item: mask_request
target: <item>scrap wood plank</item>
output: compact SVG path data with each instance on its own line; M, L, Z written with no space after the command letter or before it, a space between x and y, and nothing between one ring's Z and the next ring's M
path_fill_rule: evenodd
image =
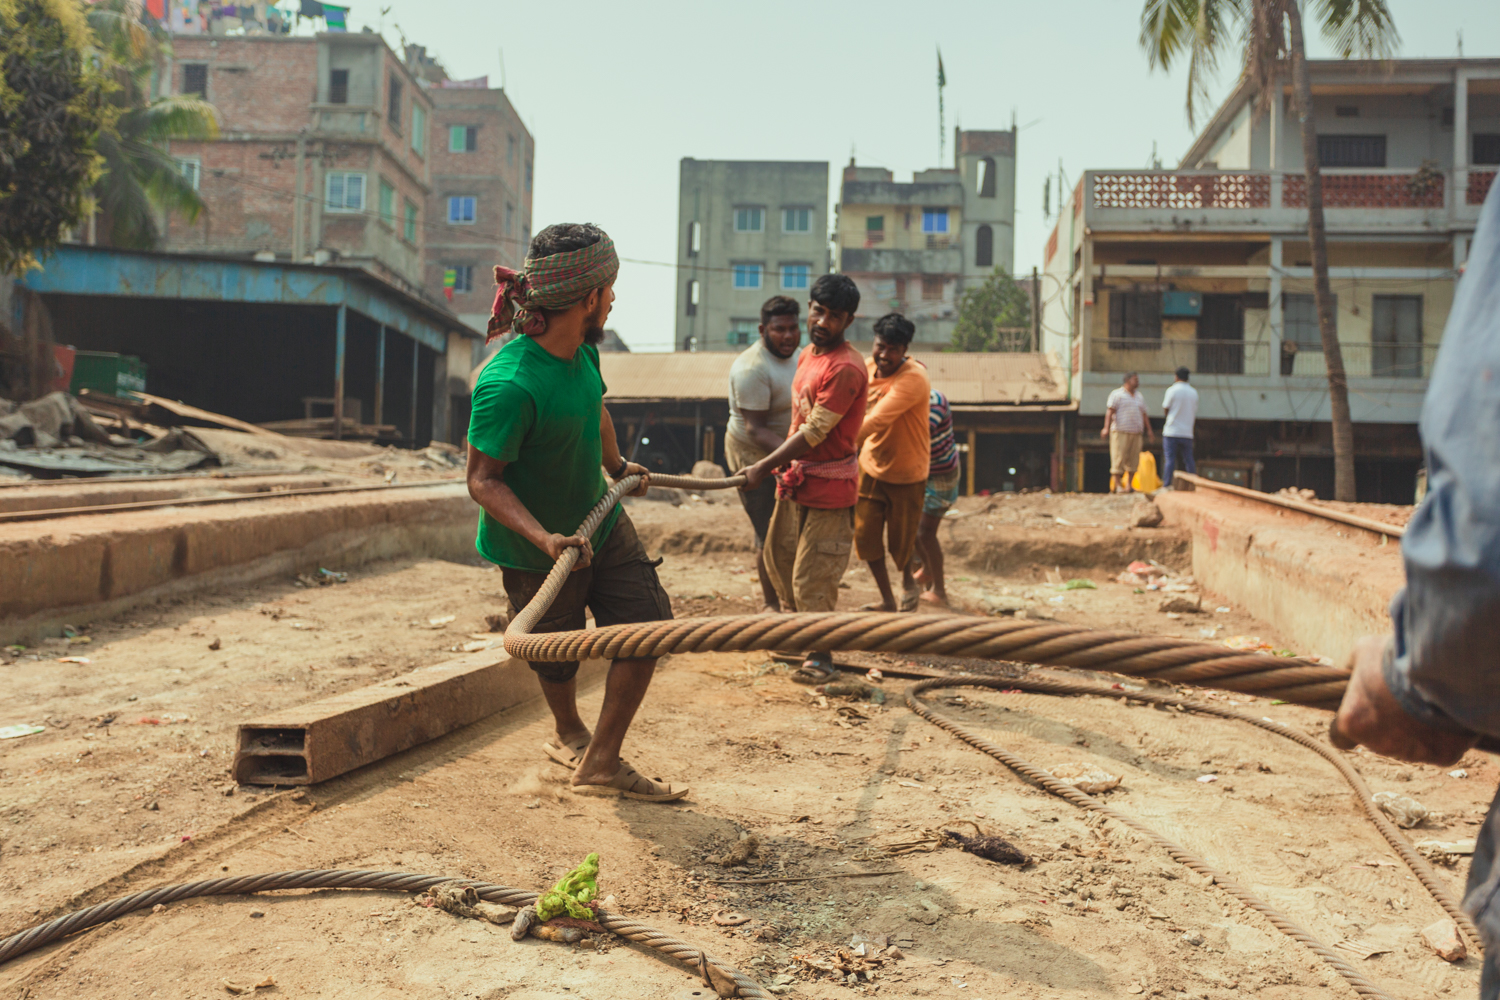
M527 662L510 658L504 651L486 651L424 668L380 683L303 705L284 709L240 725L232 774L240 784L301 785L318 783L437 738L499 712L541 696L541 690ZM589 659L580 665L579 679L582 684L605 676L609 661Z
M259 426L227 416L198 408L176 401L138 391L131 391L133 395L152 405L158 406L178 416L206 421L230 428L264 436L283 436Z

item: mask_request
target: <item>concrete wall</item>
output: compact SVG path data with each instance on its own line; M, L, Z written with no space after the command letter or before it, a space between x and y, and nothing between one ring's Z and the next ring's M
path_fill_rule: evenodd
M797 263L809 265L809 285L828 270L828 166L827 162L713 161L684 158L680 170L677 292L676 349L686 350L691 339L695 351L740 351L754 337L761 304L772 295L785 294L805 304L808 289L781 286L781 264ZM734 211L738 206L763 208L763 229L758 232L736 232ZM732 267L738 263L762 265L761 287L752 289L735 288ZM783 208L806 207L812 212L808 232L786 232L783 227ZM730 334L736 323L751 325L746 338L731 340ZM698 281L699 303L690 311L690 285ZM693 224L698 225L699 249L693 253L690 243Z

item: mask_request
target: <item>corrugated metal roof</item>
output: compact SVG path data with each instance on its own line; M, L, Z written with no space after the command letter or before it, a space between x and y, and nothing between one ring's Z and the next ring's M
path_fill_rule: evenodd
M955 404L1002 404L1062 402L1067 398L1064 377L1056 358L1038 353L913 353L928 369L932 384ZM734 352L677 353L653 354L601 354L602 373L608 389L607 398L632 399L726 399L729 370L738 354Z

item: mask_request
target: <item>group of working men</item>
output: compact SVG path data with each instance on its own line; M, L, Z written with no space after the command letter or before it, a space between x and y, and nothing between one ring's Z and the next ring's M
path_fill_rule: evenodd
M924 365L907 354L916 328L906 317L894 312L875 321L872 357L866 362L845 338L859 305L859 291L848 276L833 274L819 278L810 291L807 320L809 344L801 349L800 305L786 296L774 296L762 305L758 338L731 367L725 453L730 471L747 477L740 495L756 535L756 558L765 611L833 611L852 550L868 565L882 599L863 610L914 610L921 602L943 607L947 601L937 527L958 494L958 464L948 400L932 388ZM811 653L793 677L805 683L824 683L836 674L829 653ZM896 599L886 561L887 552L902 573L903 597Z
M730 461L746 475L745 504L763 541L767 605L789 611L832 610L852 545L874 571L886 608L895 603L883 561L882 533L905 576L911 545L921 549L922 575L936 604L944 598L935 534L912 530L914 504L922 504L921 525L935 526L957 486L950 420L919 362L906 356L913 326L895 313L877 322L874 355L868 364L844 341L860 300L849 278L830 274L813 285L807 319L810 344L791 362L798 343L796 306L773 298L762 317L761 340L736 363ZM606 407L597 349L614 297L618 260L611 240L594 225L549 225L533 239L523 271L499 267L491 336L516 333L482 371L473 394L468 475L470 493L483 509L477 545L500 568L513 615L532 599L553 562L570 546L583 551L577 567L536 631L582 629L588 609L599 626L671 618L670 603L626 513L617 506L588 539L573 534L612 480L647 471L622 457ZM1486 200L1421 418L1430 492L1409 523L1402 545L1408 585L1392 600L1393 634L1361 644L1333 732L1341 744L1361 743L1389 756L1449 766L1482 738L1500 739L1500 343L1500 190L1499 184ZM621 657L610 664L600 716L592 732L577 713L575 663L534 663L557 733L541 749L571 771L574 791L662 802L680 800L689 790L642 774L620 759L621 743L651 681L655 659ZM1481 997L1500 999L1500 807L1493 804L1478 837L1465 901L1486 945ZM1112 405L1104 434L1149 434L1143 406L1140 431L1120 428L1121 407ZM763 386L746 371L758 367L773 373ZM827 657L811 657L812 674L826 673ZM774 501L763 491L774 474Z
M1148 406L1139 388L1140 380L1136 372L1125 374L1121 386L1112 391L1106 402L1106 418L1100 435L1110 442L1110 492L1134 493L1133 483L1144 447L1154 441ZM1162 482L1170 487L1176 470L1196 473L1193 435L1199 400L1198 392L1190 385L1190 370L1184 366L1176 369L1174 382L1165 392L1163 398L1164 423L1162 432L1163 460Z

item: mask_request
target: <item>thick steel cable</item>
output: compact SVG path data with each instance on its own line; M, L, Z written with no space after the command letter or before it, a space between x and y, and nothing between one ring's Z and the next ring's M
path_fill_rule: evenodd
M1265 917L1276 929L1307 947L1344 978L1359 995L1380 1000L1394 1000L1335 952L1268 903L1201 858L1132 817L1061 781L1020 757L958 725L920 700L918 695L937 688L966 686L1043 691L1050 693L1119 694L1111 689L1096 689L1079 692L1086 685L1048 684L1008 678L959 677L930 679L908 687L905 697L907 706L920 717L948 731L1053 794L1085 810L1095 812L1123 824L1165 850L1175 861L1205 876L1244 905ZM1133 691L1125 697L1156 700ZM1195 710L1202 706L1185 702Z
M1045 621L982 618L955 614L853 613L808 613L709 617L612 626L597 629L535 634L531 632L562 588L580 555L578 548L565 549L533 599L513 620L503 639L508 654L537 662L600 658L652 658L674 653L792 649L808 651L878 651L905 654L931 654L1021 661L1050 666L1092 669L1235 691L1327 709L1336 708L1347 682L1347 671L1298 658L1269 657L1188 640L1088 628ZM616 483L587 515L577 534L589 538L622 495L640 485L640 476L628 476ZM730 488L744 483L744 476L710 480L678 476L651 476L651 485L701 490Z
M483 900L520 907L535 903L539 894L501 885L447 876L394 871L316 869L254 874L197 881L142 891L79 910L0 940L0 964L72 934L137 911L190 898L298 889L358 889L418 892L442 883L472 886ZM695 972L706 965L734 982L739 996L756 1000L772 1000L771 996L753 979L689 943L620 915L601 909L596 919L607 930L673 958Z

